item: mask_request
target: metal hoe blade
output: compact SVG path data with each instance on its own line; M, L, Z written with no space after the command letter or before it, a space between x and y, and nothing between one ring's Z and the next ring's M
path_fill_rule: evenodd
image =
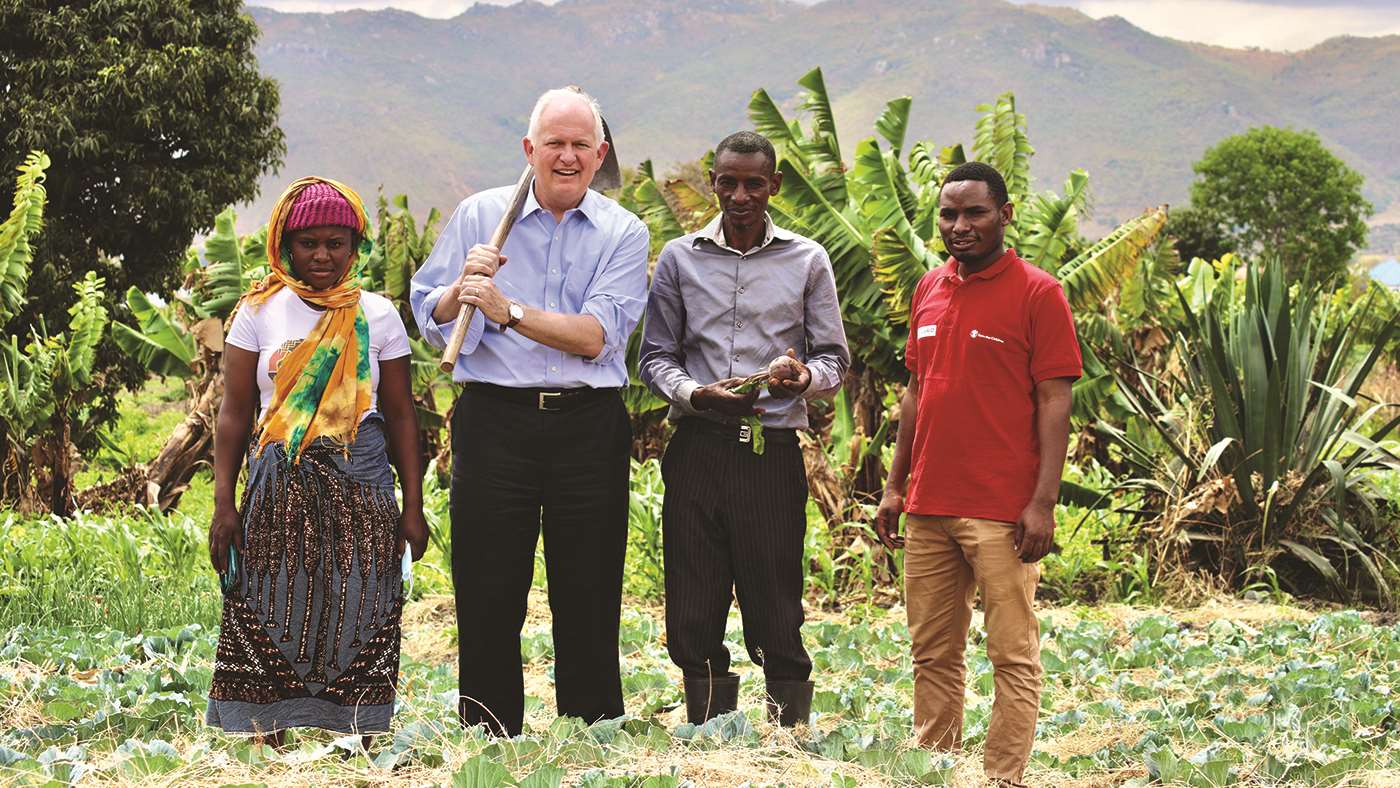
M592 189L602 192L621 187L621 174L616 151L616 146L605 118L603 120L604 136L609 148L601 167L595 174L590 185Z

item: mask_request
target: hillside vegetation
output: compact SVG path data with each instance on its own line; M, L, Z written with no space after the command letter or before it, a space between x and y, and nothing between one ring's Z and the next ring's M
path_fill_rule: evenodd
M1096 180L1094 230L1104 231L1155 204L1184 204L1193 160L1218 139L1263 124L1316 129L1326 145L1366 177L1368 195L1381 211L1400 196L1400 136L1384 132L1400 117L1400 95L1392 75L1400 72L1400 37L1335 39L1306 52L1289 55L1208 47L1155 37L1118 18L1095 20L1073 11L992 2L958 3L941 0L830 0L809 6L775 0L728 0L701 6L676 0L574 0L549 6L529 1L506 7L478 5L454 19L434 20L399 11L293 14L250 8L263 33L257 52L262 70L282 85L282 123L290 147L282 172L265 180L260 200L242 214L252 227L261 221L286 178L313 172L339 177L361 189L411 193L421 204L449 210L467 193L513 179L520 156L519 142L534 97L545 88L573 82L600 97L626 165L653 158L659 165L695 159L727 132L746 126L746 99L760 86L792 86L773 95L791 109L797 77L822 64L844 141L860 139L892 95L921 96L910 122L910 137L945 144L963 139L985 97L1012 90L1033 123L1039 188L1058 183L1064 172L1082 165Z

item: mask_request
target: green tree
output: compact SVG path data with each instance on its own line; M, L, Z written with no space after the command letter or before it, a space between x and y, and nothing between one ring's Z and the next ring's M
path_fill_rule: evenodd
M1187 263L1196 258L1208 261L1221 259L1225 254L1235 252L1234 241L1221 227L1220 219L1208 211L1191 206L1172 209L1164 232L1170 239L1180 261Z
M1275 257L1282 261L1292 282L1306 275L1320 282L1337 278L1366 239L1365 220L1374 209L1361 195L1362 177L1327 149L1314 132L1260 126L1245 133L1226 138L1207 151L1193 167L1198 177L1191 187L1192 206L1217 218L1220 229L1233 239L1237 251Z
M29 149L43 149L51 160L44 233L34 239L34 271L28 282L27 305L4 326L11 333L27 333L30 324L65 325L72 286L93 271L107 282L107 306L115 312L120 297L132 286L144 291L166 291L176 284L185 251L197 233L209 231L214 216L225 206L255 197L259 176L279 162L286 145L277 124L279 95L275 83L259 75L253 50L258 28L237 0L110 0L88 3L0 1L0 168L13 172ZM98 347L93 384L103 390L98 416L112 416L119 387L139 383L147 373L138 362L106 340Z

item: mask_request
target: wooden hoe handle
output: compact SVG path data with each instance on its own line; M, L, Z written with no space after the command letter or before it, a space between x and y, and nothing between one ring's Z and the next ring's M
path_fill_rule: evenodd
M505 212L491 238L491 243L498 251L502 249L528 195L532 180L532 167L527 165L519 178L511 200ZM454 330L443 352L439 365L442 371L450 373L454 368L476 308L473 304L461 304Z

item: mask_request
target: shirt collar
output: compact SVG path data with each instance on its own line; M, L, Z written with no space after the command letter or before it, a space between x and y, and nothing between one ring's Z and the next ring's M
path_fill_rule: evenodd
M717 215L703 228L696 234L695 243L702 241L709 241L723 249L739 254L745 254L729 246L726 239L723 226L722 213ZM771 215L765 212L764 218L765 228L764 238L757 248L751 249L746 253L750 254L766 247L775 240L789 241L795 238L794 234L776 225L771 219Z
M596 217L601 206L600 196L590 187L586 192L576 209L570 209L576 211L592 224L597 225ZM521 210L521 217L529 216L536 211L546 211L538 201L534 189L533 180Z
M966 277L963 281L968 281L980 279L992 279L1004 272L1018 256L1014 248L1008 248L999 259L988 267ZM950 256L944 265L937 269L937 279L959 279L957 258Z

